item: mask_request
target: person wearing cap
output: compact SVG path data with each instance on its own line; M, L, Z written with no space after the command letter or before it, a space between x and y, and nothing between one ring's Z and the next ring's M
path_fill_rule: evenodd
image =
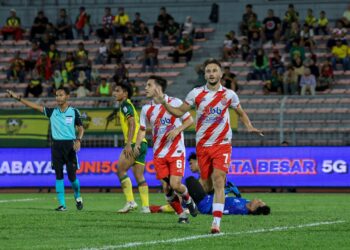
M1 34L3 35L3 39L6 40L7 40L8 35L12 35L16 41L21 40L23 35L24 30L21 27L21 20L20 18L16 16L16 11L15 9L11 9L10 12L10 16L8 17L4 26L1 30Z
M124 34L126 31L126 26L130 21L128 14L126 14L123 7L120 7L118 10L118 16L117 14L114 18L113 25L113 36L116 38L118 34Z
M30 39L32 40L38 37L37 36L37 35L41 36L42 35L45 33L46 29L46 27L49 21L47 17L45 16L44 11L40 10L34 20L34 22L31 29L30 35Z

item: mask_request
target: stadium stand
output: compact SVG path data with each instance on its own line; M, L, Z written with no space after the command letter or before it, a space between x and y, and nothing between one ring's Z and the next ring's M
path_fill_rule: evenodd
M350 71L334 71L334 82L330 88L321 91L317 91L316 96L284 96L271 91L268 96L264 90L265 81L257 80L252 80L248 78L252 67L252 60L244 61L240 56L228 61L223 61L223 66L230 66L237 79L239 88L238 93L244 107L258 128L262 129L265 133L265 137L260 139L248 134L240 126L235 133L233 143L238 146L255 145L277 145L284 140L290 141L292 145L346 145L350 143L348 123L350 119L349 102L347 96L350 92ZM160 40L156 40L155 44L159 51L158 59L160 63L156 73L168 79L170 84L169 93L182 98L194 86L195 76L194 67L202 62L205 58L212 57L220 58L223 40L227 32L233 29L239 34L238 27L245 2L241 1L217 1L222 7L221 18L218 24L208 23L207 18L209 13L210 1L200 1L204 4L198 8L193 16L196 23L197 33L202 35L195 40L193 61L187 63L182 59L181 63L174 64L169 56L173 49L173 46L162 46ZM21 105L5 99L5 89L9 88L23 93L27 87L27 83L6 82L6 70L15 52L20 50L22 55L26 54L32 44L27 40L13 41L9 40L0 42L0 70L4 73L0 73L0 96L3 100L0 104L2 109L21 108ZM133 47L129 45L122 48L126 67L129 72L129 78L135 80L137 85L141 90L135 99L142 100L143 93L142 88L144 81L151 73L147 72L141 72L143 47ZM57 47L62 53L62 58L65 58L65 53L75 51L79 43L83 42L89 53L89 59L93 62L99 48L99 40L93 35L88 41L76 40L57 40ZM150 5L143 1L130 1L123 5L129 14L133 13L136 8L134 4L140 3L144 10L141 14L151 30L158 13L158 6L156 1L148 1ZM330 51L327 46L330 35L314 35L315 47L313 53L317 59L317 66L323 64L330 56ZM198 1L179 1L169 4L169 11L179 23L189 14L188 8L196 5ZM95 1L81 1L90 12L93 17L93 26L98 27L101 20L103 8L109 4L115 11L118 6L112 5L107 1L98 1L101 7L97 10L91 10ZM315 15L323 8L327 9L327 15L330 19L330 27L334 26L335 20L342 15L343 10L340 4L333 8L328 8L330 4L324 3L319 6L313 6ZM278 50L286 62L291 62L290 53L285 51L286 43L280 41L275 44L268 43L262 46L270 59L274 50ZM48 16L55 16L58 9L62 7L68 7L75 11L80 8L71 1L54 1L54 3L46 3ZM113 77L115 65L111 64L98 64L92 63L92 69L98 71L102 77ZM90 146L102 145L107 146L115 144L114 140L98 139L92 137L83 142ZM92 98L72 100L72 104L78 107L96 107L96 101ZM259 1L252 1L259 20L263 20L268 7ZM303 2L294 2L295 6L299 13L301 24L303 22L310 4ZM288 4L282 1L274 1L275 14L282 19ZM17 8L24 4L36 4L32 1L5 1L5 5ZM53 106L54 100L45 98L47 94L42 94L42 100ZM44 93L48 93L51 84L43 83ZM229 8L233 9L239 5L239 11L235 10L238 15L232 15ZM25 16L26 23L32 23L34 16ZM193 135L188 134L188 142L193 144ZM237 35L237 39L241 43L243 36ZM308 58L312 55L307 51L304 57ZM22 9L18 9L18 13L24 13ZM344 38L349 39L349 35Z

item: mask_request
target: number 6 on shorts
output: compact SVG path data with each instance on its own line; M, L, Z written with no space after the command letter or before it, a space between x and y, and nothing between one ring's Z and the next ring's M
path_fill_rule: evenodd
M182 164L182 160L177 160L176 163L176 167L180 169L181 169L183 165Z

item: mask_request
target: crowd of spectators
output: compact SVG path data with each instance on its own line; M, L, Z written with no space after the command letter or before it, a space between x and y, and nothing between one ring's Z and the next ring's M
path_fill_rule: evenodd
M139 12L135 13L133 21L123 7L118 8L117 14L113 16L113 10L107 6L100 26L94 29L90 22L91 16L85 7L80 7L74 23L65 9L59 9L59 16L54 24L42 9L37 14L30 29L26 31L15 9L11 9L5 24L0 31L4 40L12 39L17 41L25 38L31 41L31 48L26 56L20 51L16 52L7 69L7 82L29 82L24 95L38 97L44 95L52 96L56 89L62 86L66 86L79 97L88 96L102 96L111 95L111 85L123 81L135 84L134 80L129 78L127 69L125 65L128 61L123 52L122 48L127 46L134 47L143 46L142 56L137 58L142 66L141 71L154 72L158 70L159 62L158 58L159 52L154 43L155 39L163 46L173 46L173 50L170 54L174 63L178 63L182 56L187 63L192 59L193 51L193 41L195 34L195 27L191 17L187 17L181 25L168 13L165 7L160 7L160 12L153 26L147 25ZM115 65L114 75L109 79L103 78L92 65ZM57 44L57 40L71 40L78 39L82 40L72 51L62 52ZM99 39L98 51L95 55L85 47L85 41L89 40L93 35ZM50 85L48 93L44 93L43 82Z
M285 95L308 94L315 95L317 91L323 91L332 87L334 83L334 70L350 70L350 50L346 38L347 30L350 26L350 4L341 18L335 21L334 27L331 27L325 11L320 11L319 16L316 17L312 9L308 9L306 15L302 18L293 4L289 4L282 18L278 17L272 9L268 9L266 17L260 20L254 10L253 5L247 3L239 28L241 38L237 39L235 31L231 31L226 34L223 41L222 60L228 62L240 61L252 63L252 67L247 77L247 80L260 80L263 84L263 90L266 95L272 92ZM316 51L317 45L315 36L323 36L323 40L327 39L326 44L327 55L325 60L318 59ZM284 48L280 49L280 44L284 44ZM271 47L273 53L269 53Z

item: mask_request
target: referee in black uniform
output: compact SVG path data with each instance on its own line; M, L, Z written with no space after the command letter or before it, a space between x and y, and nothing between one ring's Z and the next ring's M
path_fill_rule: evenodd
M23 99L12 91L7 90L7 93L13 98L27 106L42 113L50 119L51 133L52 139L51 156L52 166L56 174L56 188L57 198L59 202L59 207L54 210L59 211L65 211L66 209L64 186L64 181L63 168L65 164L68 175L68 177L74 191L74 195L77 209L80 210L83 208L83 201L80 192L80 185L79 181L76 177L76 171L79 167L76 152L80 151L82 136L83 138L84 131L80 117L80 114L78 110L68 105L67 101L69 97L69 90L63 87L58 89L56 92L57 107L53 108L48 108ZM78 135L76 135L76 130L78 131Z

